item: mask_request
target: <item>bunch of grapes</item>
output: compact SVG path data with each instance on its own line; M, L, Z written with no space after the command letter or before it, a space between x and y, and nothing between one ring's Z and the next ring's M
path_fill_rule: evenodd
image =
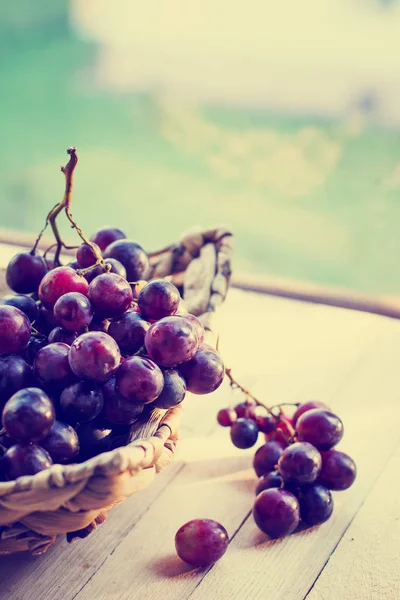
M251 397L232 408L221 409L217 416L218 423L225 427L230 427L231 439L236 447L244 449L255 445L260 433L265 434L266 442L256 450L253 462L254 469L258 478L253 514L256 525L273 539L291 534L302 521L307 527L321 524L329 519L333 510L332 491L340 491L348 489L353 483L356 477L356 466L351 457L335 448L342 438L344 430L342 420L323 403L316 401L295 405L296 409L291 418L283 414L282 405L268 409ZM232 385L246 391L231 378Z

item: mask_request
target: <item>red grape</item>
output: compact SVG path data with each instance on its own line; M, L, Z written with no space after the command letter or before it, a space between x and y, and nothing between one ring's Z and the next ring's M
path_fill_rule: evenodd
M275 488L279 488L283 485L283 480L280 474L275 471L270 472L265 474L260 477L257 484L255 492L257 495L266 489Z
M256 524L261 530L272 538L279 538L290 534L295 530L299 523L300 518L299 503L296 497L286 490L275 488L271 488L261 492L256 498L253 509L253 516Z
M78 436L75 430L69 425L56 420L51 428L47 437L41 441L41 447L45 449L49 454L54 463L67 463L76 457L79 451L79 443Z
M343 435L343 423L334 413L320 409L313 409L303 414L299 419L296 425L297 437L299 441L304 441L310 443L320 450L329 450L339 442Z
M132 424L140 415L145 407L141 404L134 403L127 399L120 393L116 387L116 381L115 377L111 377L102 387L104 399L104 404L102 416L111 424Z
M69 292L60 297L54 305L54 314L64 329L75 332L81 330L90 324L93 318L93 309L90 301L87 297L80 293L74 292Z
M313 484L308 486L303 487L298 494L298 496L300 507L300 515L302 520L309 525L313 526L321 524L329 519L333 511L333 506L334 506L331 492L325 487L319 484Z
M2 423L7 434L11 437L22 442L37 442L46 437L55 419L55 414L54 407L51 401L44 391L38 388L28 387L17 392L6 402L2 415Z
M304 403L300 404L300 405L295 412L292 418L293 425L295 426L300 416L306 412L313 409L317 408L326 410L330 410L328 406L324 403L319 401L311 401Z
M107 272L114 273L126 279L126 270L124 266L118 261L114 259L109 258L104 261L106 265L108 265L112 268ZM94 279L98 276L106 273L106 269L102 265L98 265L84 274L85 279L90 283Z
M51 330L48 336L48 342L51 343L60 342L66 344L70 346L77 336L77 332L70 331L58 326Z
M195 316L189 313L185 314L176 314L177 317L181 317L186 319L195 327L197 335L199 348L204 343L205 331L203 326L199 319ZM210 349L215 350L210 345L208 349ZM203 349L207 349L205 348L200 348Z
M244 419L240 418L232 424L230 433L232 442L235 446L242 449L246 449L254 446L257 441L258 437L259 431L257 427L253 421L249 419Z
M229 543L229 539L227 531L222 525L215 521L210 519L195 519L184 524L177 532L175 538L175 545L178 556L185 562L196 567L203 567L211 565L218 561L222 557L226 551Z
M97 259L95 251L91 245L84 243L77 249L76 258L80 268L86 268L93 265L97 262ZM99 246L95 243L93 243L94 248L101 254Z
M69 353L69 361L72 371L79 377L96 381L103 382L110 378L117 371L120 361L120 352L115 340L107 334L102 332L95 331L80 335L71 345Z
M52 384L65 385L72 382L75 378L70 367L68 358L70 347L66 343L56 342L48 345L39 350L35 358L33 366L35 376L43 383Z
M0 302L2 304L16 307L24 313L28 318L32 322L36 320L38 316L38 308L36 303L32 297L20 294L19 294L17 295L8 295L1 299Z
M144 320L139 313L133 311L129 311L124 313L121 317L112 321L108 330L109 335L117 342L121 352L129 354L135 354L144 344L145 335L151 324Z
M17 355L10 355L6 356L0 356L0 411L5 402L16 392L33 384L33 380L34 380L31 367L27 364L23 358Z
M126 269L128 281L135 282L139 280L146 279L149 269L149 260L147 254L140 245L131 241L123 239L115 241L108 246L104 252L104 258L113 258L119 261Z
M8 480L13 480L18 478L18 477L35 474L50 467L52 464L51 458L47 451L37 445L31 444L27 445L17 444L7 450L3 458L4 469Z
M163 375L161 369L150 359L138 356L134 356L125 360L120 366L116 374L117 388L124 397L133 402L140 404L146 404L154 401L160 394L163 388L164 382Z
M235 411L238 418L244 418L248 417L250 409L251 408L255 407L255 402L251 399L249 399L245 401L237 404L234 408Z
M0 305L0 354L9 354L21 352L27 345L30 339L31 333L31 327L29 319L24 313L14 306Z
M18 293L30 293L36 291L42 279L45 275L47 271L47 267L43 258L32 253L24 252L16 255L11 259L7 267L6 276L6 280L9 287L14 291Z
M106 318L119 317L129 308L133 300L131 287L125 279L118 275L113 273L105 273L93 279L89 286L88 296L92 304L97 317Z
M251 418L257 425L260 432L268 434L273 432L275 430L277 422L276 418L268 412L266 408L260 405L255 405L248 408L248 418Z
M276 430L270 434L265 434L265 439L268 441L273 441L278 443L283 449L287 447L288 445L288 439L281 430Z
M116 228L105 227L98 230L91 236L90 241L96 243L100 248L103 252L109 245L115 241L126 238L126 236L120 229Z
M217 352L209 350L198 350L192 359L180 365L179 368L181 373L185 379L188 391L194 394L208 394L216 390L222 384L225 374L224 364Z
M197 335L195 329L185 318L173 317L166 317L153 324L146 333L145 340L145 345L150 358L159 365L167 367L172 367L178 364L189 360L195 355L197 348Z
M173 369L163 370L164 384L163 389L158 397L154 402L154 406L163 409L168 409L178 405L184 400L186 392L186 385L185 381L179 372Z
M103 393L101 387L94 383L86 381L82 381L65 388L62 392L60 398L60 406L64 417L66 421L71 423L82 422L89 422L99 415L103 407Z
M219 411L217 415L217 420L220 425L224 427L228 427L230 426L236 421L237 417L235 410L231 408L224 408Z
M178 289L171 283L162 279L158 279L150 282L139 292L138 303L139 309L144 318L149 320L158 320L164 317L170 316L176 313L180 299L180 295Z
M62 266L49 271L43 278L39 287L39 297L43 305L48 309L52 309L59 298L69 292L78 292L84 295L87 295L89 285L85 278L77 273L74 269L66 266Z
M315 447L306 442L298 442L288 446L283 452L278 461L278 468L279 472L285 480L291 481L300 485L311 483L315 481L321 469L321 455Z
M354 483L356 477L357 471L355 463L351 457L344 453L333 449L322 453L322 466L318 481L323 485L328 488L335 491L339 491L347 489Z
M278 461L283 452L282 446L278 443L274 441L269 441L263 445L258 448L255 454L253 461L253 466L258 477L273 471L275 467L278 463Z

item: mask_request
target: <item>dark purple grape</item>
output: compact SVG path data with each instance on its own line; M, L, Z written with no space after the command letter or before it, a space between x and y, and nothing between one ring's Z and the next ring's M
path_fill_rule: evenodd
M195 355L197 348L197 335L195 329L186 319L177 317L165 317L151 326L147 332L145 338L145 345L150 358L159 365L167 367L172 367L176 365L189 360Z
M127 311L119 318L113 320L110 324L108 331L109 335L117 342L122 353L131 354L135 354L144 344L145 335L150 326L150 324L142 318L140 314L134 311Z
M99 415L103 407L103 393L101 387L94 383L86 381L82 381L73 384L62 391L60 398L60 405L62 413L66 421L73 424L78 422L85 423L93 420Z
M50 399L44 391L38 388L28 387L17 392L6 402L2 415L2 423L8 436L22 442L37 442L45 438L49 432L55 420L55 414L54 407Z
M138 298L138 305L140 312L145 319L158 320L164 317L170 316L176 313L180 299L180 295L178 289L171 283L162 279L156 279L147 284L141 291Z
M0 410L8 399L16 392L33 384L34 380L31 367L27 364L23 358L17 355L8 355L6 356L0 356Z
M124 397L133 402L140 404L146 404L154 401L160 394L163 388L164 380L161 369L150 359L139 356L134 356L125 360L120 366L116 374L117 388Z
M253 509L253 514L254 520L259 529L268 535L272 538L279 538L290 534L295 530L299 523L300 517L299 503L296 497L291 493L285 490L276 488L271 488L261 492L256 498Z
M102 332L95 331L80 335L73 343L70 348L69 355L69 361L72 371L79 377L96 381L103 382L110 378L116 371L120 363L120 352L118 346L113 338L107 334Z
M296 425L297 437L298 440L308 442L313 445L319 450L325 451L330 449L338 443L343 436L344 431L342 421L333 413L329 411L320 409L313 409L303 414L299 419Z
M333 500L331 492L327 488L322 485L316 483L314 484L303 487L298 494L298 498L300 506L300 515L302 520L309 525L312 526L318 525L323 523L329 519L333 511Z
M118 275L113 273L106 273L97 277L91 282L89 287L88 296L92 304L97 317L106 318L116 318L122 315L130 306L133 300L131 288L127 281Z
M5 354L20 353L27 345L30 339L31 333L31 327L29 319L24 313L14 306L0 305L0 355Z
M259 431L263 433L268 434L272 433L275 429L277 424L277 419L272 415L268 412L266 408L260 405L255 405L248 408L248 418L251 418L257 424Z
M68 331L62 327L58 326L51 330L48 336L48 343L53 343L60 342L66 344L70 346L77 336L77 333L72 331Z
M90 301L87 297L80 293L74 292L69 292L60 297L54 305L54 314L64 329L74 332L82 330L90 324L93 318L93 309Z
M304 403L300 404L300 405L295 412L292 418L293 425L295 426L297 422L301 415L308 411L316 408L326 410L330 410L328 406L324 403L319 401L311 401Z
M321 469L321 465L322 461L321 456L317 449L312 445L306 442L297 442L288 446L283 452L278 461L278 468L279 472L285 480L291 481L300 485L311 483L315 481L318 476Z
M208 394L219 388L223 381L225 374L225 370L224 365L218 353L211 350L198 350L192 359L180 365L179 369L186 382L188 391L194 394Z
M177 532L175 538L175 545L178 556L185 562L196 567L205 567L213 564L219 560L226 552L229 542L228 534L225 528L219 523L210 519L195 519L183 525Z
M112 268L108 272L116 274L126 279L126 270L124 266L118 261L114 259L105 259L104 263ZM107 272L105 267L98 265L84 274L85 279L90 283L94 278Z
M256 495L267 489L274 488L280 488L283 484L283 480L280 474L276 471L272 471L265 474L260 477L257 483L256 489L255 491Z
M230 434L232 443L237 447L242 449L246 449L254 446L257 441L258 437L259 431L257 427L253 421L249 419L239 419L232 424Z
M251 409L255 407L255 403L253 400L249 399L249 400L239 403L234 407L234 409L238 418L247 418L249 414Z
M357 469L355 463L351 457L342 452L333 449L326 452L321 453L322 459L322 468L318 480L321 484L330 489L336 491L340 491L348 489L355 481L357 473Z
M22 356L29 365L33 365L34 360L39 350L45 346L48 342L46 337L36 335L32 335L27 345L23 351Z
M93 265L97 262L96 251L95 253L94 247L101 255L101 250L97 244L93 242L93 246L85 243L81 244L78 249L76 255L76 259L79 267L83 269Z
M79 442L77 433L71 426L62 422L56 420L51 428L47 437L41 441L41 447L45 449L49 454L53 462L64 464L72 461L77 455L79 451Z
M67 263L66 267L67 266L75 270L79 270L81 268L77 260Z
M55 304L60 297L69 292L77 292L87 296L89 284L84 277L80 275L73 269L66 266L62 266L49 271L43 278L39 287L39 297L43 305L47 308L52 310Z
M95 422L90 423L79 424L76 429L78 435L80 448L78 459L80 461L86 460L104 452L111 450L112 446L112 429L102 426Z
M34 373L40 382L47 384L54 384L62 386L72 383L75 379L68 360L70 345L59 342L49 344L41 349L36 355L33 366Z
M104 252L104 258L113 258L122 263L126 270L127 274L127 280L130 282L135 282L139 280L145 279L149 271L149 261L148 256L141 246L131 241L123 239L115 241L108 246Z
M6 276L6 280L9 287L14 291L18 293L30 293L36 291L42 279L45 275L47 271L47 267L42 257L28 252L23 252L14 256L10 261L7 267Z
M185 381L179 372L173 369L163 370L164 384L163 389L158 397L154 402L154 406L163 409L168 409L178 405L184 400L186 392L186 385Z
M43 306L40 306L37 320L35 323L35 328L42 334L46 336L56 327L58 327L60 324L53 312L53 310L49 310Z
M283 452L283 448L278 442L274 441L268 441L263 445L258 448L255 454L253 461L253 466L258 477L266 474L274 470L278 463L278 461Z
M185 314L178 314L177 312L176 317L181 317L186 319L195 327L197 335L199 348L204 343L205 331L203 326L199 319L195 316L189 313ZM212 346L211 349L213 349Z
M52 466L51 458L47 451L39 446L32 444L27 445L23 444L16 444L7 450L7 451L3 458L4 469L8 480L13 480L19 477L29 475L33 475Z
M35 301L29 296L20 294L18 295L8 295L1 299L0 298L0 303L6 305L13 306L17 308L23 312L28 318L32 322L36 320L38 316L38 307Z
M143 411L145 405L134 403L128 400L120 393L116 387L116 381L115 377L111 377L102 387L104 399L104 404L102 416L110 423L114 425L119 425L132 424L140 415Z
M235 410L232 408L223 408L218 412L217 417L217 421L221 426L225 427L229 427L236 421L237 417Z
M105 227L98 230L91 236L90 241L97 244L100 248L102 252L111 244L115 241L126 238L126 236L120 229L116 228Z
M106 319L101 320L93 319L90 325L89 326L89 331L98 331L106 333L108 332L110 324L110 320Z

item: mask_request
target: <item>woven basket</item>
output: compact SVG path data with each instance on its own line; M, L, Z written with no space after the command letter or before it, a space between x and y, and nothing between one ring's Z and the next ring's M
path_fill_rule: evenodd
M29 550L35 554L42 554L52 545L58 534L67 534L68 541L85 537L105 520L107 511L130 495L144 489L152 480L155 474L167 466L174 455L182 410L182 404L167 411L154 408L144 421L133 424L128 445L99 455L80 464L56 465L33 476L25 476L9 482L0 483L0 554ZM227 228L221 228L210 231L192 231L184 235L178 243L150 255L151 267L151 277L168 277L180 288L188 311L200 317L206 330L207 342L215 344L216 336L213 318L216 310L223 302L228 290L231 270L232 234Z

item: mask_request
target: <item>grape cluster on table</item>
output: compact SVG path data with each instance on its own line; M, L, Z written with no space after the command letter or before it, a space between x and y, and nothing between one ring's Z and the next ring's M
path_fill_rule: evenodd
M145 281L149 271L149 257L140 245L128 240L120 229L103 228L91 237L92 245L83 243L78 249L75 261L57 268L34 251L19 253L9 263L6 274L7 284L16 294L0 299L0 408L3 428L0 433L0 478L9 480L25 475L32 475L57 463L79 462L127 442L131 426L155 408L167 410L181 403L187 391L197 394L208 394L219 387L224 377L224 366L217 352L204 342L204 330L200 321L186 311L178 289L166 280ZM97 264L96 255L103 254L105 264Z

